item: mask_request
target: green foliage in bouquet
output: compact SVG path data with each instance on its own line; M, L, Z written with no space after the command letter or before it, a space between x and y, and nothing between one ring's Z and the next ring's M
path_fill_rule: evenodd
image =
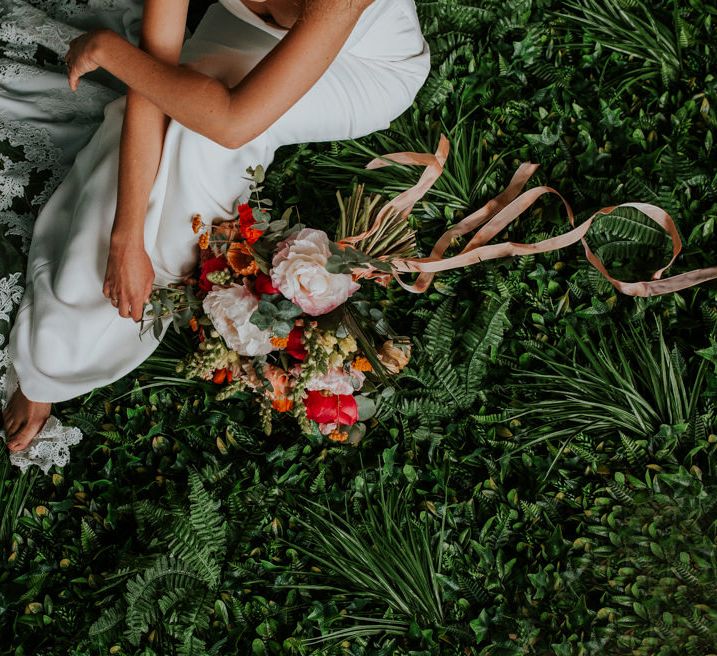
M290 301L282 298L278 293L274 295L265 295L259 303L258 307L250 317L251 323L264 330L269 330L278 337L287 337L294 326L294 320L298 318L302 313L301 309Z

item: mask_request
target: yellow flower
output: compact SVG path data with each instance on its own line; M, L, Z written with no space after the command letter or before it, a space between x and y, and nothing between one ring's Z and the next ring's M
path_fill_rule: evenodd
M349 354L355 352L358 347L355 339L352 335L348 335L338 341L339 347L341 351L345 354Z
M199 244L200 249L205 250L208 248L209 244L210 237L208 233L203 233L199 238L198 244Z
M197 234L201 228L203 224L203 222L200 214L195 214L192 218L192 228L194 233Z

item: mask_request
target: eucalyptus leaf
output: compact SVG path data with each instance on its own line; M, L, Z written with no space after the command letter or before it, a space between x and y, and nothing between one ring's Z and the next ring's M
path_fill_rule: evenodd
M258 311L263 314L267 315L269 317L273 317L277 315L278 311L277 306L273 304L270 300L266 300L266 298L262 297L258 304Z
M255 325L262 330L268 330L272 326L273 320L272 318L258 311L254 311L249 319L250 323Z

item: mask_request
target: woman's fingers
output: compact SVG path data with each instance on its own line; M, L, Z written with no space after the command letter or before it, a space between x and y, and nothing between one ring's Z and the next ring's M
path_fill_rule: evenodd
M131 303L131 310L130 310L132 318L137 322L141 320L144 314L145 307L149 304L151 292L151 288L149 291L137 296Z
M141 320L144 314L145 307L149 304L152 291L151 287L143 293L137 293L133 294L125 291L117 291L108 280L103 284L103 294L118 311L122 317L130 317L137 322Z
M119 315L126 318L130 317L130 301L124 297L119 298Z
M138 297L136 300L131 303L130 314L133 320L137 322L142 318L144 307L141 298Z

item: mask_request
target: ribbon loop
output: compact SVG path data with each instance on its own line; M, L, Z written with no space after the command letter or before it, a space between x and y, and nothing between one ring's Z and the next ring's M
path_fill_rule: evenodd
M575 216L570 204L557 190L546 186L541 186L519 193L540 165L524 162L517 170L506 189L479 209L444 232L434 245L429 256L422 258L392 258L391 263L393 277L405 290L420 294L427 290L437 272L473 265L488 260L553 251L581 241L587 260L619 291L627 295L646 297L678 291L717 278L717 266L694 270L662 280L662 274L674 263L682 248L682 242L673 219L664 209L647 203L629 202L600 209L579 226L575 228ZM630 207L639 211L662 227L671 239L673 255L668 264L652 274L650 281L624 282L611 276L602 262L588 246L585 236L594 220L621 207ZM442 173L449 149L449 141L442 134L436 154L403 152L385 155L370 162L366 168L376 169L395 163L425 166L424 171L417 184L387 203L377 215L372 227L359 235L342 240L341 244L354 244L375 233L387 218L397 213L405 219L418 201L425 195ZM564 234L531 244L508 242L487 244L546 193L556 194L564 204L572 230ZM478 230L458 255L444 258L445 252L456 237L465 235ZM389 284L389 274L358 267L354 272L355 277L377 278L380 284ZM401 278L401 273L419 273L413 284L405 283Z
M338 243L342 245L353 245L374 234L388 218L397 214L406 219L418 200L422 199L438 178L442 175L444 166L449 152L450 144L445 135L441 135L438 148L435 154L425 153L401 152L389 154L373 160L365 167L369 169L377 169L396 163L411 165L423 165L425 168L417 184L397 196L386 204L377 215L371 228L355 236L345 238Z

